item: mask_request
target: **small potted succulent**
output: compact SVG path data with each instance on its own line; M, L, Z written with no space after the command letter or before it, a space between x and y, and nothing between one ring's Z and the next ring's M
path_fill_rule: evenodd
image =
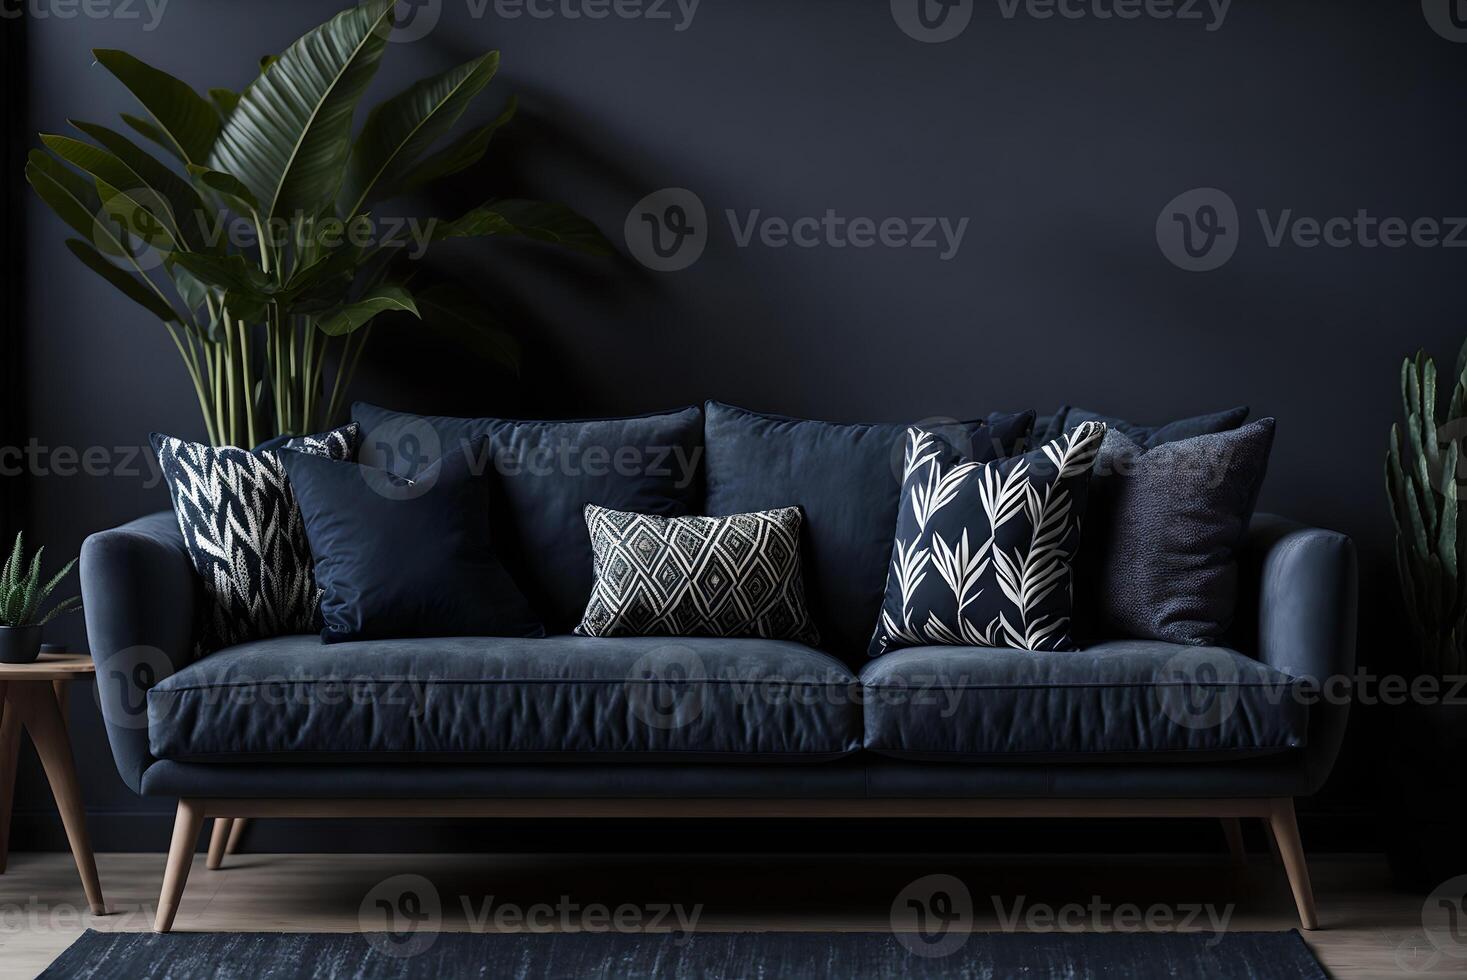
M0 575L0 663L25 664L34 662L39 654L43 627L57 616L80 607L80 597L70 597L55 604L43 614L41 608L54 589L76 564L75 558L45 583L41 583L41 564L44 547L39 549L27 564L22 534L18 534L13 550Z

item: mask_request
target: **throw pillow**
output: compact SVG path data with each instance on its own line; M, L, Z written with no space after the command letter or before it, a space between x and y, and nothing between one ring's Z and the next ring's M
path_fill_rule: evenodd
M568 632L579 620L592 589L592 555L584 530L582 508L589 503L632 512L674 516L700 513L702 502L703 411L698 407L634 418L560 421L523 421L493 418L468 419L406 414L358 403L352 415L364 427L361 461L409 478L444 454L463 452L479 439L488 438L488 474L493 484L491 524L502 560L552 633Z
M1141 425L1081 408L1066 405L1061 407L1054 415L1045 417L1035 424L1036 445L1049 441L1085 422L1099 422L1126 435L1138 445L1148 449L1164 443L1202 435L1230 431L1242 425L1251 410L1247 406L1186 418L1155 426Z
M595 586L584 616L575 633L590 636L748 636L818 644L818 633L806 608L799 543L801 512L795 507L716 518L696 517L669 518L620 512L588 504L584 513L594 555Z
M1092 481L1086 516L1086 544L1081 559L1077 589L1083 632L1101 638L1140 638L1198 645L1219 645L1232 620L1236 601L1238 569L1237 552L1252 515L1266 471L1275 430L1274 419L1264 419L1232 431L1200 436L1144 449L1122 433L1111 431L1105 437Z
M205 602L200 612L199 649L204 653L245 642L282 635L317 631L319 595L301 515L280 458L304 453L339 460L353 459L360 439L360 428L354 423L329 432L286 440L280 449L254 451L231 447L217 448L155 433L150 435L193 566L202 580Z
M803 561L809 607L826 646L852 663L864 658L881 607L898 510L907 423L836 423L762 414L711 401L706 407L707 514L721 516L797 506L801 509ZM1029 435L1033 412L974 421L921 423L982 462L1012 455L1015 446Z
M299 501L321 588L322 637L326 642L432 636L543 636L545 630L496 556L490 533L490 482L473 461L483 456L454 452L422 472L413 481L369 466L292 453L282 457Z
M1051 651L1072 649L1072 565L1078 548L1090 474L1106 430L1103 424L1087 423L1054 441L1024 455L985 464L967 459L936 436L918 429L909 430L900 510L885 599L869 652L873 657L900 647L945 644Z

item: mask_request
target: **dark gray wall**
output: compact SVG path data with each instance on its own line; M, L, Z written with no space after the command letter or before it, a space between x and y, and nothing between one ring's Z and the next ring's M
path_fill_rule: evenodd
M1401 356L1421 345L1450 361L1462 332L1462 252L1447 248L1269 247L1255 215L1421 217L1467 215L1462 170L1467 47L1434 33L1417 3L1236 1L1217 30L1192 20L1005 17L1006 0L977 1L967 32L945 44L921 44L902 33L886 0L703 0L685 31L665 20L473 16L465 0L442 0L440 25L422 41L394 46L377 94L496 46L505 65L484 115L511 89L521 97L522 117L495 147L493 162L444 196L445 213L499 193L554 197L576 205L622 246L622 225L635 202L661 187L693 189L714 219L707 252L690 270L654 274L627 257L601 262L488 242L455 245L442 260L491 295L528 346L521 382L459 356L446 363L411 329L382 342L359 384L360 395L413 409L561 415L634 413L713 397L776 412L841 419L907 419L1076 403L1148 422L1244 403L1279 419L1278 440L1262 506L1353 534L1365 554L1366 658L1379 669L1398 667L1401 650L1378 625L1395 616L1381 465ZM43 446L139 446L150 429L201 435L188 382L163 331L65 255L60 224L34 205L28 235L30 429ZM334 0L170 0L155 27L140 2L141 19L33 19L29 93L34 128L58 131L70 114L102 122L131 107L127 95L88 57L91 47L122 47L202 87L245 85L256 61L340 7ZM723 211L781 216L969 218L965 240L951 262L929 249L737 248ZM85 534L167 504L137 476L32 480L33 524L57 552L74 551ZM1225 190L1242 214L1237 255L1216 272L1183 272L1157 246L1157 217L1173 197L1199 186ZM165 821L122 817L166 808L134 800L115 777L91 704L76 703L78 752L99 838L111 846L162 844ZM1359 734L1324 809L1369 806L1372 768ZM32 767L26 774L21 809L41 813L48 804ZM53 819L35 815L17 829L40 834ZM63 630L80 645L81 621Z

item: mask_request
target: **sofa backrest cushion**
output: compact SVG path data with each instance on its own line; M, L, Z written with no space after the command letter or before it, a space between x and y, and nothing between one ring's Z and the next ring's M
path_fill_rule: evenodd
M1040 417L1036 422L1031 445L1042 445L1086 422L1099 422L1105 424L1108 430L1123 434L1143 450L1174 441L1235 430L1244 423L1250 412L1249 406L1241 406L1221 411L1177 420L1159 425L1144 425L1085 409L1067 405L1062 407L1053 415Z
M702 497L703 411L696 407L635 418L563 421L525 421L490 418L473 419L414 415L358 403L352 415L364 427L360 461L408 477L448 452L469 452L478 439L487 439L489 458L480 460L495 485L491 500L491 529L506 567L552 633L567 632L580 620L593 585L593 555L582 512L587 504L646 514L680 516L699 512Z
M835 424L761 414L711 401L706 405L706 446L707 514L721 516L799 505L804 515L802 534L806 596L825 647L852 663L862 662L881 608L895 532L907 424ZM1035 413L1029 412L993 420L935 424L929 426L972 458L985 462L1011 454L1015 445L1029 435Z

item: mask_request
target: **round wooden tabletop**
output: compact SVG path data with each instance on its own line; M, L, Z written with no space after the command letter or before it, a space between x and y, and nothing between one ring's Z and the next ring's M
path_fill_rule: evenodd
M65 680L96 672L90 654L80 653L44 653L32 664L10 664L0 663L0 683L13 680L23 681Z

